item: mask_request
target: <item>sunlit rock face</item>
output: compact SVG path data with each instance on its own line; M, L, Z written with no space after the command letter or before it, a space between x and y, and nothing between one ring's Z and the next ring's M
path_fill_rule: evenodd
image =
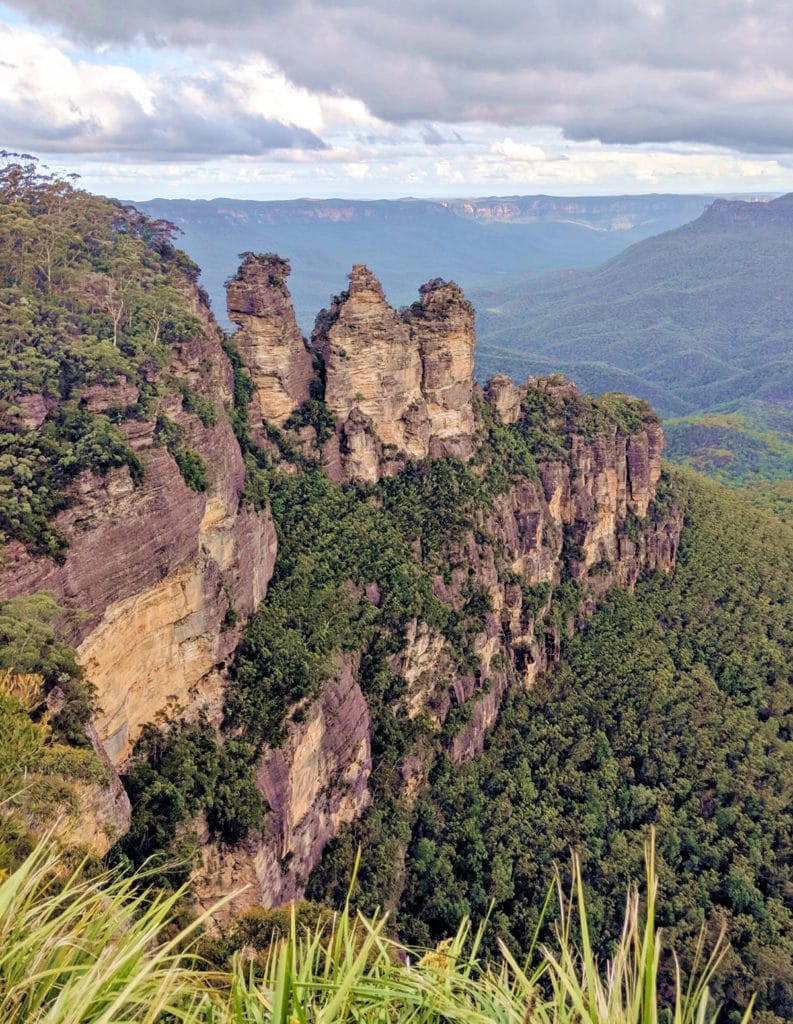
M276 535L269 509L256 513L241 504L245 473L242 453L223 409L232 403L232 369L220 345L217 326L196 292L192 303L202 328L172 346L170 362L156 373L184 383L212 404L218 413L215 425L207 426L185 410L180 394L164 393L151 416L127 418L120 423L144 469L143 481L134 482L126 466L98 477L85 472L71 487L72 504L54 522L69 541L63 564L33 555L16 541L6 546L0 566L0 598L42 590L50 591L61 605L80 613L69 639L76 647L87 676L96 688L98 711L95 722L98 738L115 765L125 761L142 726L173 702L187 714L219 701L220 681L215 668L232 654L246 619L263 599L275 560ZM157 438L156 418L164 415L182 430L186 445L203 459L210 480L206 491L198 492L187 487L173 458ZM87 388L81 400L88 408L126 407L132 398L128 382L121 377L117 385ZM229 607L237 613L234 627L223 628Z
M198 901L207 908L216 906L219 898L248 886L216 915L220 921L255 905L273 906L302 897L310 872L319 862L327 842L364 811L371 801L368 783L371 770L371 724L368 706L357 681L358 658L342 658L319 696L305 707L300 722L290 722L285 743L277 749L264 748L255 768L257 784L269 808L263 832L233 847L209 840L203 850L203 863L194 876L194 888Z
M249 371L257 393L261 418L280 426L309 399L311 382L314 375L312 357L305 345L297 324L286 279L290 271L289 264L277 257L248 254L227 286L227 306L230 320L239 327L233 340Z
M329 309L320 312L311 341L323 364L325 402L337 423L337 434L325 462L339 478L371 482L396 471L405 460L444 455L468 456L471 452L474 421L472 404L474 331L472 309L457 286L436 279L420 288L420 300L400 314L387 303L380 283L366 267L358 263L349 275L349 289L335 298Z

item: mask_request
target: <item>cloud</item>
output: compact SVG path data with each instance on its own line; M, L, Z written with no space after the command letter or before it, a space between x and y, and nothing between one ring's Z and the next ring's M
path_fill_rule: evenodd
M258 73L261 95L234 68L231 73L218 66L203 73L145 75L127 66L89 63L72 58L64 43L21 28L0 27L0 94L5 98L0 111L0 136L19 148L74 154L106 152L164 159L205 159L212 156L261 155L284 149L323 150L327 144L311 129L273 115L271 111L290 109L289 89L281 76Z
M152 45L212 47L230 54L254 53L275 63L298 87L359 101L380 119L395 123L459 123L480 121L505 125L557 125L568 138L626 144L686 141L758 152L793 151L793 24L787 0L525 0L437 0L432 4L417 0L255 0L137 0L122 7L114 0L9 0L14 9L59 26L72 37L94 45L145 41Z

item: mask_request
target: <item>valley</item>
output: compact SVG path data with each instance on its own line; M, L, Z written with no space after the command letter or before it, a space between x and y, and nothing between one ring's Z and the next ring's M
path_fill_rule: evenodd
M432 275L399 309L372 269L356 259L305 339L291 295L291 263L275 253L246 251L226 269L229 332L219 326L191 259L177 248L170 225L12 163L0 179L3 339L0 402L0 700L1 868L12 873L53 825L62 844L154 887L187 919L209 912L207 949L225 971L247 928L269 928L285 903L317 921L348 903L369 916L386 910L398 939L433 953L466 918L484 924L483 955L522 955L554 932L541 913L548 885L573 848L580 858L594 948L606 954L620 938L626 887L639 877L652 828L665 907L658 922L671 932L684 972L695 971L700 928L710 947L722 925L732 946L711 985L728 1021L739 1021L754 992L763 1024L784 1022L793 1011L790 833L793 766L790 587L793 535L781 518L693 471L665 463L661 418L645 400L610 391L595 398L558 372L476 380L476 312L460 285ZM766 345L772 363L786 352L782 331ZM664 960L658 985L670 993L674 967ZM477 210L446 214L468 225Z

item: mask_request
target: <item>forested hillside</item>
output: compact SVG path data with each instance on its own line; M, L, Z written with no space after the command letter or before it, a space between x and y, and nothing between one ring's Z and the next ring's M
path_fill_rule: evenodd
M580 855L595 956L608 957L619 935L626 883L641 876L644 847L656 826L662 912L687 972L695 970L700 926L710 951L723 921L733 946L714 982L732 1023L757 990L760 1022L778 1024L793 1016L791 922L793 537L788 526L711 481L662 465L663 435L657 414L642 400L610 392L594 399L558 374L516 385L501 375L480 388L474 380L474 311L457 284L433 277L407 309L394 309L372 271L358 263L305 342L287 289L289 262L271 253L246 253L227 290L235 334L220 331L196 282L196 268L172 243L172 227L16 163L0 175L2 370L0 423L0 871L13 871L55 821L60 841L93 872L103 856L119 872L169 894L183 884L179 913L187 918L213 906L215 938L202 947L221 970L234 950L265 947L281 916L268 911L298 899L300 921L328 920L343 903L358 864L353 904L371 913L379 906L401 940L431 945L490 916L482 949L495 957L499 939L520 959L529 949L555 865ZM662 997L672 994L665 960Z
M555 360L561 368L580 367L578 380L587 385L587 374L610 367L631 375L653 389L654 406L665 416L753 398L783 405L790 392L790 361L793 315L788 284L793 272L793 197L787 196L765 203L716 201L694 222L637 244L598 268L548 276L528 281L522 291L514 291L480 311L482 372L503 371L510 351L519 376L531 370L531 359Z
M531 942L554 863L562 863L571 844L582 853L592 912L591 925L604 949L620 932L623 885L640 870L649 825L658 827L660 886L665 901L662 922L690 967L702 923L711 922L711 939L724 921L733 949L716 991L737 1012L757 990L762 1021L783 1022L793 1017L793 919L790 906L793 769L793 677L790 654L793 638L793 531L707 479L673 470L668 485L686 505L686 522L677 568L641 581L635 593L615 592L608 597L579 635L565 642L560 666L529 692L513 694L484 753L463 766L442 760L396 837L390 829L392 818L377 803L350 835L334 842L308 890L315 896L340 897L356 845L363 843L363 883L358 898L366 908L388 900L394 877L404 878L398 917L401 933L419 942L433 942L450 933L461 916L490 917L489 942L502 936L514 950L525 950ZM397 838L408 844L403 876Z

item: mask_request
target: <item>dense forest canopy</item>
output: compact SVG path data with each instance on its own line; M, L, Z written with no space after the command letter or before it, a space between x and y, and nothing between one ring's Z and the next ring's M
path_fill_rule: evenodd
M17 539L40 552L59 557L65 540L50 520L66 503L65 487L82 471L102 472L126 464L135 479L144 471L118 424L128 412L142 411L164 385L152 383L152 368L164 366L169 343L189 336L197 324L184 284L196 279L197 269L173 244L173 225L148 219L132 208L79 190L71 181L41 172L34 162L20 163L9 153L0 172L0 390L0 540ZM92 413L80 399L91 385L117 384L121 378L133 385L132 409L122 406Z
M699 929L705 924L711 941L723 921L732 945L716 985L731 1021L757 990L760 1022L774 1024L793 1019L793 681L791 677L793 533L778 517L690 471L668 468L645 520L629 513L618 525L621 540L635 541L671 508L686 510L677 568L641 578L635 592L613 591L585 618L583 602L612 564L583 566L573 528L558 528L559 582L531 585L498 561L499 582L518 586L522 611L564 639L561 662L529 691L511 692L483 753L460 765L448 753L471 708L459 702L442 722L426 711L410 715L405 681L393 668L408 622L422 620L450 651L449 672L481 683L475 640L492 605L470 573L455 607L440 598L433 582L467 566L449 563L449 547L466 532L488 545L482 512L520 480L538 485L543 461L573 472L572 448L658 426L647 404L624 396L526 391L515 423L501 423L486 402L477 399L475 451L469 463L453 457L412 463L374 485L335 484L322 469L319 448L335 424L318 394L279 429L265 424L266 446L253 440L248 412L255 388L231 339L225 339L235 396L227 411L246 465L243 508L272 511L280 547L267 598L251 617L230 664L220 727L206 716L183 722L178 710L145 727L123 777L134 807L131 828L108 856L121 869L137 868L154 855L160 868L146 880L167 888L188 880L202 838L232 846L266 827L267 808L252 771L263 750L276 748L345 655L358 657L358 679L372 722L371 806L329 844L308 885L319 915L343 903L361 849L354 903L365 910L388 909L401 938L423 944L443 941L466 915L489 922L484 948L492 954L500 937L515 954L529 948L555 864L565 864L572 846L581 857L594 939L605 956L619 936L626 882L638 878L650 827L657 827L662 914L687 970L695 964ZM222 414L213 404L163 373L171 347L198 329L194 265L173 247L173 228L11 159L0 173L0 543L21 542L43 557L62 558L65 542L53 522L76 475L127 465L134 481L146 472L119 426L132 417L156 417L157 398L170 391L206 426ZM25 778L44 808L73 798L72 786L101 782L107 771L88 748L85 727L94 709L92 689L59 633L66 613L44 594L0 601L0 799L8 799ZM192 487L206 486L204 473L169 422L157 419L157 434ZM88 388L121 382L135 386L133 402L91 412L84 400ZM426 759L427 783L406 799L403 759L416 750ZM0 827L0 869L25 847L24 835L8 836ZM791 497L781 486L750 497L784 512ZM317 451L299 447L296 431L313 428ZM46 702L55 689L64 697L57 710ZM237 625L230 606L224 628Z
M793 1016L793 917L790 904L793 825L793 676L789 654L793 643L793 531L712 482L674 470L671 485L686 502L687 516L678 568L642 581L635 594L614 591L580 634L566 643L561 667L531 692L512 695L484 754L461 766L442 759L412 812L390 803L386 786L367 816L331 846L308 891L315 898L339 899L358 844L365 850L359 899L366 909L392 902L400 847L408 845L404 891L398 895L400 933L418 942L434 942L451 932L462 915L490 916L490 942L501 936L516 950L529 948L554 863L564 863L571 845L582 852L597 938L606 950L620 928L624 885L639 872L649 825L658 827L660 878L665 907L663 920L690 966L702 923L725 921L733 948L718 987L719 997L736 1010L757 990L762 1022L782 1022Z

